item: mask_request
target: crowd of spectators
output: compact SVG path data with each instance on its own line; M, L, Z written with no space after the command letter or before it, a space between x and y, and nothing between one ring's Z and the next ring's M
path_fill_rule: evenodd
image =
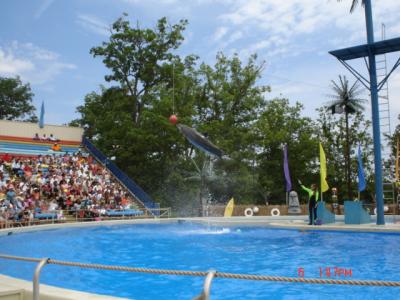
M135 203L128 193L113 178L111 174L91 157L78 154L49 155L27 158L13 158L8 155L0 160L0 229L11 222L22 224L31 223L52 212L58 219L62 219L71 214L84 218L98 218L107 210L122 210L135 207Z

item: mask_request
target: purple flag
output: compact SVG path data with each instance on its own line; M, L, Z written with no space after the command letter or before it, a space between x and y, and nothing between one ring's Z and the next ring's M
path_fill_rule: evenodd
M286 181L286 192L290 192L292 188L292 186L290 176L288 163L287 150L287 145L285 145L283 150L284 158L284 173Z

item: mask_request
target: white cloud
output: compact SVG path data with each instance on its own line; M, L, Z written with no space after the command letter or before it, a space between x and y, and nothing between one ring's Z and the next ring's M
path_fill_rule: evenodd
M232 33L228 39L227 43L229 44L241 39L242 38L244 37L244 33L242 31L238 30L239 31L235 31L233 34Z
M0 74L9 75L14 75L33 70L34 66L32 62L28 60L24 59L19 59L14 56L13 53L5 52L0 48Z
M246 60L246 58L253 54L258 52L270 46L271 42L270 40L264 40L257 42L253 43L246 47L241 49L238 54L241 59ZM280 51L283 51L284 48L280 48Z
M349 14L349 3L344 2L340 3L336 1L305 0L278 1L274 0L237 0L228 4L224 13L219 16L222 26L232 31L236 28L252 33L252 42L242 51L249 53L260 48L260 43L265 45L269 43L268 50L272 50L276 53L281 53L285 51L275 49L278 42L288 46L290 50L294 46L307 52L307 47L298 47L299 43L304 44L314 44L317 40L320 45L329 43L332 38L337 40L337 35L342 35L342 47L359 42L365 42L365 25L363 9L359 8L353 14ZM398 32L397 14L389 14L391 17L386 17L388 11L400 11L400 0L381 0L374 3L374 13L375 23L380 24L383 20L388 28L395 27L387 32ZM330 33L332 29L337 33L332 37ZM376 27L375 33L380 32L380 28ZM325 41L320 39L325 33Z
M227 33L228 32L228 28L226 27L220 27L218 28L217 28L214 34L211 39L212 41L217 42L221 40Z
M54 1L55 0L43 0L41 4L35 13L34 16L35 19L39 19L46 10L51 6Z
M181 1L179 0L150 0L146 1L138 0L122 0L122 1L132 5L146 5L150 4L165 5L175 5L179 3Z
M79 14L77 19L76 22L78 24L86 30L91 32L97 34L105 36L109 36L110 32L110 26L109 26L103 21L97 17L92 15L84 14Z
M50 82L58 75L65 70L69 70L77 68L74 64L67 63L60 61L59 55L56 53L39 47L31 43L19 43L18 41L14 41L10 44L5 46L0 46L0 75L7 76L21 76L21 78L33 84L44 84Z
M34 58L40 60L44 60L53 61L58 59L60 55L56 53L39 47L31 43L27 43L21 44L16 41L11 42L11 47L13 51L19 51L19 48L22 48L24 52L25 51L29 52L33 57Z

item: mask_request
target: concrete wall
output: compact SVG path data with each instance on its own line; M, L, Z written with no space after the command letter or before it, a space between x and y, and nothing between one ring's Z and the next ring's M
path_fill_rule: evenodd
M233 216L244 216L244 211L248 208L252 208L256 206L259 208L259 212L254 216L270 216L271 214L271 210L275 208L279 209L281 215L288 215L288 207L285 205L267 205L269 206L261 205L235 205L233 213ZM219 205L214 205L216 206L209 206L208 209L209 216L216 216L214 217L223 216L224 214L225 208L224 204L223 206ZM301 210L301 214L306 215L308 214L308 209L307 205L300 205Z
M244 212L246 208L252 208L256 206L259 208L259 212L254 216L271 216L271 210L275 208L279 209L281 215L288 215L288 205L267 205L269 206L261 205L235 205L233 213L233 216L244 216ZM212 217L216 217L223 216L225 209L225 205L212 205L208 207L208 216ZM326 203L326 208L331 211L338 215L344 215L345 213L343 204L334 209L331 203ZM384 213L388 217L391 215L395 214L395 215L399 214L400 210L396 205L392 204L386 204L388 211ZM308 215L308 205L303 203L300 207L301 211L301 215ZM370 207L371 213L372 214L374 207Z
M39 128L38 123L34 123L13 121L0 120L0 135L7 136L11 136L27 138L33 138L36 132L41 137L44 133L48 137L51 133L57 138L61 140L74 141L82 141L83 129L81 128L56 125L45 125L44 128Z

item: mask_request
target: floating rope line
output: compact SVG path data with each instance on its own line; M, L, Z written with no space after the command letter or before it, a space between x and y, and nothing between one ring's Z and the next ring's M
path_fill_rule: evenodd
M347 285L370 286L400 287L400 282L396 281L363 280L346 280L328 279L306 278L302 278L275 276L244 274L240 274L220 272L215 272L214 277L223 278L247 280L267 281L276 282L287 282L311 284L332 284ZM199 276L204 277L210 272L200 271L192 271L176 270L160 269L138 268L132 267L95 264L73 262L49 259L47 263L51 264L92 269L109 270L142 273L147 273L163 275ZM0 255L0 258L15 260L34 262L40 262L42 259L5 255Z

